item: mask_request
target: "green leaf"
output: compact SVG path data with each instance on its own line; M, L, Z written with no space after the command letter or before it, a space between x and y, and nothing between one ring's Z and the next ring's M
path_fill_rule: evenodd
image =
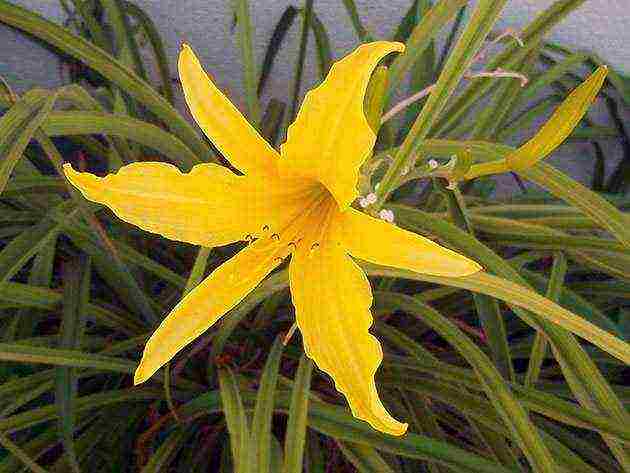
M198 157L183 143L175 136L152 124L129 116L93 111L66 111L52 113L43 124L43 131L49 136L63 136L101 134L126 138L158 151L185 170L200 162Z
M277 144L284 119L286 104L275 99L271 99L263 116L261 128L261 134L273 147Z
M174 94L168 58L159 32L156 26L149 16L140 8L136 5L128 1L123 1L122 4L126 13L134 18L142 28L147 37L153 51L157 65L161 83L161 93L169 103L174 104Z
M607 229L621 242L626 246L630 245L630 228L627 224L628 218L604 198L580 184L544 162L539 162L535 165L518 173L522 176L544 188L557 197L580 210L603 228ZM514 151L513 147L485 142L440 140L425 140L418 150L423 153L431 153L435 155L447 157L461 152L465 149L470 149L475 160L482 162L476 166L488 164L501 163L507 155ZM504 170L508 170L506 165Z
M296 60L295 69L290 97L291 99L289 111L286 118L289 123L295 119L297 112L304 66L307 50L308 40L313 9L313 0L304 0L304 6L302 10L302 23L298 55Z
M52 281L54 269L54 262L56 246L56 238L52 238L47 244L40 248L34 259L28 279L28 284L33 286L50 287ZM15 338L19 338L29 336L33 333L35 327L42 314L29 308L20 308L17 313L16 318L17 325L15 328ZM13 338L7 337L6 342L12 342Z
M185 439L190 436L190 431L183 430L172 431L160 446L150 458L148 462L141 471L144 473L155 473L167 470L169 462L176 453L179 450L185 446Z
M590 399L583 405L616 418L628 419L628 415L617 395L594 362L571 334L537 314L525 310L512 304L512 308L519 317L536 328L543 331L554 347L554 352L565 375L576 382L571 388L579 394L586 392L590 394ZM399 207L396 213L397 221L403 220L406 213L407 222L412 222L416 230L420 228L437 235L450 246L470 257L482 262L487 269L519 285L527 287L526 281L504 260L480 242L450 224L434 218L429 214L416 210L412 211Z
M384 361L382 383L387 386L421 392L438 400L446 391L439 394L430 391L434 385L425 383L426 375L432 375L443 387L448 385L455 397L460 395L464 397L466 393L483 393L486 389L475 373L471 370L440 361L432 357L417 356L405 345L401 345L395 340L402 335L399 331L383 323L379 330L390 342L413 355L413 359L391 355ZM618 420L582 407L553 395L537 389L527 388L518 383L507 383L517 400L527 409L571 426L609 433L621 439L630 438L630 428ZM494 411L489 402L482 396L478 400L482 401L481 411ZM417 348L421 345L411 341ZM498 419L498 414L493 412L493 416ZM410 306L404 310L413 310ZM501 428L506 432L507 428ZM446 401L445 397L440 399Z
M322 79L327 75L333 63L333 56L328 33L325 26L313 10L311 21L311 28L314 34L317 57L318 62L319 74Z
M299 363L291 396L291 401L289 410L286 436L285 443L285 460L283 469L283 473L301 473L303 468L303 461L307 422L311 377L313 366L313 362L303 354Z
M390 103L393 96L397 88L403 80L405 76L422 57L426 50L430 48L435 38L448 21L450 21L460 8L468 3L468 0L444 0L436 2L434 6L426 12L415 26L406 42L405 51L401 54L396 56L390 67L390 72L388 92L386 103Z
M364 27L359 16L357 8L354 0L343 0L344 6L350 18L351 22L359 41L364 43L372 41L373 39L369 32Z
M252 425L251 438L247 455L247 463L248 471L252 473L271 473L272 432L271 434L274 399L283 349L282 336L278 336L273 344L260 377L260 383Z
M27 363L47 364L59 366L82 368L93 368L122 373L132 373L135 371L136 363L135 361L83 352L82 351L40 347L28 345L0 343L0 360Z
M161 399L162 391L148 388L112 390L105 392L78 397L75 403L75 413L79 413L92 410L109 405L129 402L150 401ZM35 425L52 420L58 419L58 412L56 404L50 404L31 409L12 416L0 419L0 430L10 432L29 428Z
M389 466L375 450L367 446L358 444L354 444L350 442L338 442L339 448L345 457L352 463L359 473L393 473L393 470Z
M249 446L249 431L246 414L242 403L240 391L235 376L229 368L219 369L219 380L222 403L224 407L224 411L227 425L230 436L230 443L235 470L238 473L246 472Z
M620 213L616 208L603 198L546 163L539 162L535 166L519 172L521 176L537 184L568 203L578 208L601 226L609 231L622 243L626 246L630 246L630 228L627 217Z
M448 100L454 92L460 81L481 48L485 39L499 16L507 0L479 0L469 22L450 55L443 69L433 90L408 134L394 156L394 160L381 181L377 194L377 205L381 206L395 187L403 173L403 169L409 169L414 163L418 147L427 136L431 128L442 112Z
M493 140L499 130L502 130L505 122L516 107L519 100L523 94L523 88L522 79L515 77L511 79L503 78L502 82L497 86L491 103L484 107L475 118L474 127L469 135L476 140L482 139L487 140ZM511 71L522 74L525 77L529 77L530 73L539 54L538 48L535 48L516 65ZM456 136L459 130L453 129L452 133Z
M210 149L191 125L156 91L147 83L118 61L108 53L82 38L73 34L66 29L54 23L27 9L4 0L0 0L0 22L21 30L35 37L82 62L102 75L144 105L165 123L202 161L211 161Z
M27 307L45 310L54 310L63 299L60 293L47 288L43 288L19 283L7 282L0 285L0 300L18 307ZM107 327L113 328L122 332L135 335L146 332L146 327L135 321L126 314L122 316L118 313L107 308L103 305L93 304L89 304L88 309L90 320L95 320Z
M80 348L86 321L86 306L89 298L90 278L91 273L88 259L84 257L78 257L69 261L63 268L64 296L63 318L61 322L59 348L69 350L76 350ZM74 402L77 395L78 384L74 369L70 367L58 367L55 382L55 399L59 410L60 428L64 450L70 469L76 473L81 472L75 449L74 440L76 417L74 411Z
M538 47L539 43L552 28L574 10L581 6L586 0L557 0L540 14L536 16L534 20L521 31L519 36L524 44L524 48L514 42L504 48L502 52L490 59L485 65L485 70L495 70L499 67L509 71L534 49ZM471 82L465 89L444 111L441 117L430 130L430 135L434 136L447 134L467 113L495 86L500 79L490 78L478 78Z
M421 275L409 272L401 272L383 269L371 271L382 276L397 277L402 277L458 287L488 295L503 300L512 305L531 311L546 320L552 322L592 343L613 356L626 363L630 363L630 345L611 334L543 297L531 290L502 278L482 272L467 277L455 278Z
M240 50L242 63L248 114L248 119L254 126L258 126L260 122L260 108L257 91L258 73L254 58L254 31L249 12L249 0L232 0L233 2L237 25L237 42Z
M408 432L405 436L397 437L383 434L374 430L366 423L355 418L345 408L318 401L308 403L308 426L313 429L338 440L367 445L378 450L409 458L433 460L459 470L483 473L515 473L516 470L504 467L479 455L459 448L448 443ZM221 411L221 398L218 392L214 391L198 396L182 408L185 415L193 415L199 412L209 414ZM278 392L275 398L276 409L288 413L292 395ZM254 393L243 392L243 400L250 408L256 402ZM0 429L4 422L0 419Z
M478 316L492 352L493 359L499 370L504 377L514 380L515 374L510 353L506 330L500 308L496 300L481 294L474 293L473 297ZM474 236L474 229L466 207L463 196L456 185L447 187L438 182L437 184L439 191L445 195L451 219L463 230ZM460 156L465 159L458 158L452 172L455 180L457 175L463 173L469 166L472 161L472 155L468 149ZM461 169L458 173L459 162L462 161Z
M101 276L114 292L118 293L124 305L142 317L147 326L153 326L157 324L158 318L149 297L139 285L130 269L121 258L116 246L109 240L100 235L95 239L89 238L89 236L75 230L76 224L74 226L68 225L64 227L64 231L73 242L78 247L92 258L94 269ZM59 221L64 215L60 215L55 218ZM145 263L147 258L143 258Z
M32 226L16 237L11 240L0 252L0 284L9 280L35 255L43 248L57 238L62 226L61 224L45 216L43 220L37 224ZM69 212L65 215L71 215L77 212L72 202L65 202L60 205L62 211Z
M530 81L520 97L521 103L528 103L532 100L537 97L540 92L544 90L566 74L582 65L588 58L587 53L577 52L556 63Z
M298 14L298 9L290 4L284 11L275 26L266 49L258 81L257 89L257 93L260 97L263 91L267 81L270 76L274 61L279 51L286 36ZM262 124L266 124L265 119Z
M11 439L2 433L0 433L0 445L9 452L16 457L20 459L20 461L34 473L47 473L47 471L38 464L33 459L29 457L27 453L20 449L18 445L14 443Z
M364 112L369 125L373 132L377 135L381 125L381 118L383 110L385 96L384 95L386 91L388 82L388 68L385 66L378 66L375 70L369 82L364 101Z
M509 428L515 440L523 451L535 471L557 471L557 466L550 452L546 447L523 407L515 398L498 371L483 352L451 322L434 309L409 296L392 293L376 293L376 304L384 304L393 310L401 309L417 317L436 331L460 353L474 369L483 387L486 394L490 399L494 407Z
M0 193L3 191L15 166L34 134L50 113L57 99L57 93L49 94L41 90L36 89L25 94L23 98L17 101L0 119Z

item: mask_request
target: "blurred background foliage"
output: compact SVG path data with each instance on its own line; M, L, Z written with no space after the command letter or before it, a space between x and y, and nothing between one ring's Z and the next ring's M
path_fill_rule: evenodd
M147 384L133 388L131 376L147 337L183 294L234 253L237 247L197 248L163 239L121 222L110 211L84 200L61 176L61 164L71 162L75 168L104 174L136 160L164 160L186 170L196 163L224 160L198 130L172 106L181 93L152 20L130 0L61 0L68 22L61 26L5 0L0 0L0 21L58 53L67 84L55 90L33 89L18 97L4 79L0 85L0 472L312 472L512 472L543 471L609 472L630 471L627 346L630 335L630 197L630 138L623 117L630 106L630 80L611 69L598 101L610 118L606 125L587 115L570 138L590 145L592 181L585 187L544 162L513 174L514 193L498 197L493 176L463 183L458 193L439 178L421 179L429 158L444 164L454 155L469 153L476 163L502 158L513 149L504 144L539 117L548 115L602 59L544 39L547 32L584 1L558 0L519 32L492 31L505 0L478 0L469 22L463 25L467 0L414 0L392 38L376 38L365 29L353 0L342 0L360 42L389 39L406 42L407 51L376 71L365 108L379 136L371 176L362 183L369 191L406 137L416 138L414 169L406 169L387 205L399 225L430 237L479 261L490 274L469 283L367 266L375 293L375 332L384 346L385 359L376 379L384 401L397 417L410 422L409 434L399 438L382 435L353 418L329 379L304 357L299 335L282 344L293 320L285 270L273 274L215 327L189 346ZM299 105L303 68L308 42L314 42L319 74L324 77L335 58L314 0L290 6L279 19L263 59L253 56L248 0L234 0L233 32L242 60L248 118L276 146ZM390 110L398 98L416 95L439 80L453 85L420 138L413 136L427 94L380 126L381 109ZM295 48L295 74L286 96L260 101L280 47ZM623 159L612 161L601 144L614 139L623 146ZM299 30L299 44L284 45L289 29ZM438 33L448 38L437 47Z

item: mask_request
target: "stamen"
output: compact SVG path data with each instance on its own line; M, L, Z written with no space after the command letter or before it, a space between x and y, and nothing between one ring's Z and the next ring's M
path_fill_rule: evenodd
M267 224L263 225L262 230L264 232L268 231L270 229L269 225L265 225Z
M283 262L283 258L279 257L275 257L274 260L275 263L279 264Z
M288 243L289 251L295 251L297 247L296 243L294 242L290 242Z
M254 239L253 235L249 234L248 233L245 237L245 241L249 243L253 241Z
M271 239L275 241L280 241L280 235L275 233L271 235Z
M363 208L365 208L372 204L373 204L377 201L377 197L375 193L370 193L360 199L359 200L359 205Z
M394 221L394 215L393 211L386 209L382 209L379 213L379 217L383 220L393 224Z

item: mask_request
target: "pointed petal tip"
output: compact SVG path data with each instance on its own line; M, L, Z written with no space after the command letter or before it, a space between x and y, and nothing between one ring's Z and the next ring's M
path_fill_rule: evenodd
M194 53L192 49L188 43L182 43L180 48L178 60L178 66L181 67L182 63L182 61L186 60L186 57L190 55L194 56Z
M462 259L461 264L458 268L453 268L453 273L452 277L463 277L478 273L478 272L483 271L483 267L476 262L461 255Z
M394 418L383 405L378 396L378 392L374 391L371 406L368 410L359 410L351 405L352 414L359 419L366 421L371 427L380 432L390 435L397 436L401 436L405 434L408 428L408 423L401 422Z
M102 178L87 172L81 172L74 169L71 164L65 163L63 166L63 170L66 177L70 184L80 191L83 196L87 199L94 202L102 203L100 199L102 190L100 186Z
M185 42L184 41L181 45L179 55L181 60L182 55L189 54L195 55L194 54L194 52L192 48L189 43Z
M372 412L369 416L356 415L355 411L353 414L356 417L365 421L374 429L383 433L394 436L403 436L407 431L408 427L408 423L404 423L399 421L393 417L384 409L379 401L379 406L375 408L377 412Z
M86 182L85 175L89 175L89 173L83 173L74 169L70 163L64 163L63 168L64 174L67 180L76 188L83 192L83 187L81 184Z
M401 52L401 53L405 51L405 44L404 44L400 42L392 42L393 44L394 51Z
M134 386L137 386L143 383L148 380L151 376L147 371L145 366L144 366L142 361L141 361L134 374Z
M78 174L78 170L77 172L70 163L64 163L62 166L65 175L70 179L70 177L75 175Z
M394 436L401 436L405 434L406 434L408 427L408 423L404 423L396 422L396 424L391 426L391 429L386 432L387 433Z
M389 52L404 52L405 48L405 44L395 41L388 41L382 40L380 41L376 41L368 43L364 43L358 47L360 48L371 49L377 47L379 48L383 46L385 50Z

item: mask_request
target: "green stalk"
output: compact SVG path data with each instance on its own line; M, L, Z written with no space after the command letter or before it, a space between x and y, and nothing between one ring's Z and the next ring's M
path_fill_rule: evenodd
M500 14L507 0L480 0L472 15L471 19L450 56L433 90L421 112L397 152L391 165L382 180L378 189L376 207L380 208L397 185L405 169L409 169L416 159L416 154L421 143L426 137L465 73L482 47L483 43Z

